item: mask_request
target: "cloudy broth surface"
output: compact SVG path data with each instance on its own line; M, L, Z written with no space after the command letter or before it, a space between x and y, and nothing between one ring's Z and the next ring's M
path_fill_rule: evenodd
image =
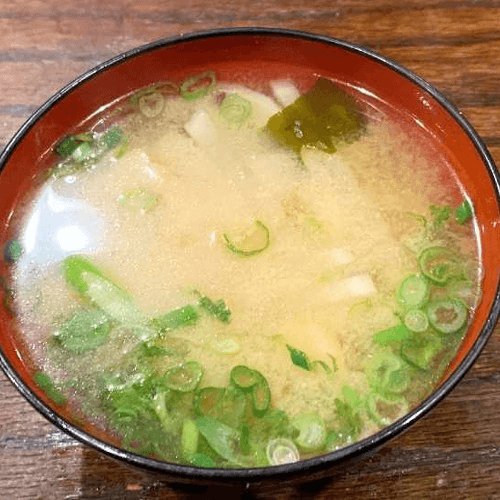
M432 392L455 353L480 298L481 269L471 201L455 177L449 160L432 148L424 131L417 130L322 78L299 95L292 81L272 82L254 89L222 81L209 72L177 86L168 84L147 88L125 99L113 125L77 133L58 144L59 161L16 220L18 237L5 251L12 263L13 304L19 328L37 368L36 379L57 404L70 405L77 414L118 438L128 450L166 460L205 467L259 467L282 464L334 451L366 437L402 417Z

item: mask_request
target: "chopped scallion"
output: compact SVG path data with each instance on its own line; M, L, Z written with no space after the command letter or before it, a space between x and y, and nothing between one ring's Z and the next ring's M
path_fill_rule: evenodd
M283 465L296 462L300 459L300 454L296 446L292 440L285 438L276 438L270 440L266 448L266 453L268 461L270 465Z
M426 279L423 275L417 274L410 274L404 279L399 288L397 297L400 303L407 309L414 309L423 306L428 300L430 289Z
M133 212L137 212L146 213L151 211L155 208L159 201L159 198L145 189L139 189L141 188L129 190L122 194L118 199L121 206Z
M4 249L4 258L7 262L12 263L16 262L21 256L23 252L23 249L19 241L14 239L7 242Z
M291 422L292 427L298 431L298 435L295 437L295 441L298 447L303 450L308 452L322 449L324 447L326 438L326 427L322 418L316 412L308 412L300 415L292 419Z
M287 348L290 354L291 360L293 364L310 372L311 368L311 363L306 353L287 344Z
M390 352L380 351L369 363L366 371L367 379L373 388L383 394L390 393L398 394L407 390L410 383L410 379L408 367L400 357Z
M182 425L181 438L181 454L184 459L191 462L197 451L199 438L199 432L197 427L195 421L189 418L185 418Z
M395 326L378 332L374 334L373 339L375 342L381 345L386 346L399 342L411 337L411 333L406 325L401 323Z
M242 232L234 234L226 233L223 234L226 247L235 254L246 257L259 254L269 247L270 241L270 234L269 230L265 224L258 220L256 220L251 226Z
M79 311L74 313L72 317L54 332L56 339L67 349L78 354L95 348L101 345L108 337L110 330L110 323L109 318L102 310L94 310L92 311Z
M217 407L224 397L225 389L220 387L214 387L210 386L208 387L204 387L198 390L197 391L194 398L193 405L197 414L202 415L213 415Z
M220 105L219 111L219 115L227 124L229 128L239 129L245 124L252 114L252 104L247 100L236 94L232 93L227 95L226 95Z
M462 225L469 221L473 216L473 208L471 203L468 199L464 199L464 201L456 208L455 213L455 219L457 223Z
M195 361L187 361L179 365L171 368L166 371L163 377L163 379L165 386L172 390L183 392L190 392L196 389L203 375L203 369L199 362Z
M188 101L195 101L205 96L215 88L216 82L216 74L212 71L206 71L198 75L187 78L180 86L180 93L183 98Z
M417 309L411 309L407 311L404 317L404 324L410 331L418 333L423 332L427 329L429 325L429 321L427 316L423 310Z
M163 110L164 106L165 100L162 94L156 90L152 90L152 91L145 93L139 97L138 102L139 108L141 112L145 117L149 118L153 118L159 116Z
M263 416L268 410L270 406L271 402L271 393L269 385L265 377L258 371L254 370L258 377L258 381L252 386L251 393L254 414L258 416Z
M445 334L449 334L457 332L466 324L468 317L468 311L467 307L463 301L457 298L449 297L451 298L439 299L431 302L427 307L427 315L432 326L439 332Z
M230 379L232 383L242 390L246 390L250 389L260 380L259 373L243 365L238 365L233 368L230 373Z
M95 265L86 257L78 255L74 255L66 258L63 262L63 273L68 284L83 297L89 300L103 311L111 318L116 320L125 325L144 325L146 321L144 316L139 310L135 304L131 296L109 278Z
M366 403L368 416L378 425L381 427L387 426L408 411L408 404L405 398L401 396L392 396L382 395L378 393L372 393L367 396Z
M459 276L461 272L461 267L458 258L454 252L445 247L438 246L434 246L425 249L421 252L418 258L418 262L422 273L433 282L441 286L445 285L452 277Z
M56 152L64 158L72 157L71 156L80 143L75 137L71 136L64 139L60 145L56 148Z
M428 333L424 333L414 337L402 343L401 348L401 357L412 366L420 370L429 370L432 361L437 354L443 347L443 339L437 335L433 335Z
M219 320L224 323L229 323L231 319L231 312L227 306L223 299L218 300L214 302L206 296L201 296L198 301L198 304L200 307Z
M239 444L240 434L237 430L224 424L213 418L208 416L203 416L196 419L196 426L198 430L204 437L213 450L223 458L231 462L238 463L236 452Z
M171 330L196 324L198 321L200 316L196 308L191 305L187 305L158 316L157 316L151 320L152 327L162 334L163 334Z
M66 402L66 398L61 391L57 388L49 375L41 371L39 371L34 374L34 380L38 386L42 389L53 402L58 405L62 405Z
M190 462L191 465L198 467L210 468L214 468L215 467L215 463L213 459L206 455L202 453L195 453L191 458L189 462Z

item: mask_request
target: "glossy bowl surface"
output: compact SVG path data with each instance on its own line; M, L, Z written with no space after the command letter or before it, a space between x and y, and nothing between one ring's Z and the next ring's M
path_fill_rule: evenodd
M134 90L159 81L181 81L188 76L210 69L215 71L220 79L244 83L255 74L262 80L289 78L306 83L313 82L318 75L342 81L365 95L368 100L378 101L415 127L421 127L451 160L457 175L474 202L485 272L482 301L476 312L475 319L442 382L429 398L403 418L369 438L333 453L290 465L260 469L237 470L201 469L162 462L126 452L89 424L76 424L66 409L54 406L32 380L34 369L12 327L11 317L6 309L0 309L0 365L9 378L30 403L54 424L72 436L114 458L135 466L162 474L164 478L184 482L208 482L249 481L321 474L340 462L369 452L406 429L425 414L455 386L474 362L493 330L500 311L499 279L500 275L500 228L499 175L487 149L471 126L448 100L428 83L399 65L366 49L335 39L293 31L259 28L243 28L196 33L153 43L118 56L96 67L62 89L33 114L9 143L0 157L0 250L10 238L9 223L14 208L23 200L42 170L48 168L54 159L52 149L55 143L77 125L88 123L95 112ZM7 273L6 264L0 261L0 276Z

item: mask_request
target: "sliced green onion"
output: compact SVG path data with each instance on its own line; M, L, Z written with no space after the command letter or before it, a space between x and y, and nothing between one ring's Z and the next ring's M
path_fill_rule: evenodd
M36 383L46 394L54 403L58 405L62 405L66 402L66 398L61 391L57 388L49 375L41 371L39 371L34 374L33 378Z
M109 317L99 309L94 311L79 311L73 314L70 320L64 323L54 334L58 341L67 349L78 354L95 348L103 344L108 337L110 330L110 324Z
M151 211L155 208L159 201L158 197L149 192L145 189L131 189L119 196L118 201L122 207L134 212L138 211L142 213L146 213Z
M219 320L224 323L229 323L231 319L231 312L227 306L223 299L218 300L214 302L206 296L201 296L198 301L198 304L200 307Z
M95 134L92 132L87 132L68 137L56 148L56 152L65 159L57 165L52 171L52 175L58 178L70 175L74 175L80 171L92 168L99 159L109 151L118 147L125 147L128 143L121 126L114 126L102 134ZM118 158L118 151L116 154Z
M149 118L153 118L159 116L163 110L164 106L165 100L162 94L157 91L153 90L146 93L139 97L138 102L139 108L141 112L145 117Z
M132 297L110 279L96 266L85 256L74 255L66 258L63 262L63 272L66 280L79 294L88 299L94 304L105 312L109 317L118 321L126 325L144 325L146 321L144 316L139 310L133 301Z
M336 450L344 447L349 444L353 442L352 436L348 434L345 434L341 431L332 430L328 432L325 441L325 451L330 452L336 451Z
M389 352L380 352L369 362L366 372L368 380L374 388L382 393L393 393L398 394L407 390L410 384L410 378L407 366L401 358Z
M424 305L428 301L430 288L425 277L419 274L411 274L404 279L399 288L397 297L400 303L407 309L415 309Z
M359 406L360 406L361 402L360 396L359 396L358 392L351 387L349 386L343 386L341 391L344 399L351 407L355 408Z
M256 370L254 370L258 377L258 381L252 386L251 393L254 414L260 417L264 415L268 410L270 406L271 402L271 393L269 385L265 377L261 373Z
M440 228L449 218L451 214L451 209L447 206L439 206L431 203L429 209L433 218L433 225L434 229Z
M366 403L368 416L379 426L382 427L389 425L402 415L408 412L408 404L405 398L400 396L390 397L376 393L372 393L367 396Z
M292 419L291 422L292 427L298 431L298 435L294 438L296 443L299 448L305 451L316 451L321 449L324 447L326 439L326 427L322 418L314 412L302 414Z
M241 425L239 428L240 433L239 448L241 452L245 455L249 455L251 451L250 432L248 425Z
M455 219L457 223L462 225L469 221L473 216L473 209L472 205L469 200L466 199L456 208L455 213Z
M442 338L436 335L422 334L423 335L416 336L410 340L403 343L401 347L401 356L407 363L421 370L429 370L431 363L434 358L443 347L443 342Z
M311 370L314 371L318 366L321 367L326 374L332 374L335 369L336 371L336 363L335 359L331 356L333 367L333 371L327 363L321 360L316 360L311 363Z
M90 142L90 143L94 142L94 136L93 132L89 131L88 132L84 132L76 134L74 137L77 141L84 142Z
M374 333L373 340L377 343L381 345L386 346L390 345L394 343L400 342L411 337L411 332L405 324L401 323L400 324L385 330Z
M451 297L453 298L440 299L430 302L426 310L431 325L439 332L445 334L452 334L462 329L467 322L468 316L468 310L466 305L461 299Z
M112 390L109 395L114 409L114 416L119 422L127 426L132 425L134 420L143 412L152 409L156 412L159 418L162 423L168 420L168 415L164 403L164 394L160 394L159 397L152 399L149 393L145 391L141 384L135 384L119 390Z
M102 141L104 146L108 149L113 149L121 143L124 138L124 133L122 128L118 126L114 126L107 130L102 137Z
M305 352L295 348L287 344L286 346L290 354L291 360L293 364L305 370L310 371L312 366L308 356Z
M190 464L197 467L211 468L215 468L215 463L213 459L206 455L202 453L196 453L191 457L190 462Z
M230 381L234 384L239 388L243 390L247 390L253 387L256 383L260 381L260 377L258 372L249 368L244 365L238 365L233 368L230 373Z
M188 461L192 460L197 451L199 438L199 432L197 427L195 421L187 417L183 422L182 426L181 437L181 454L184 459Z
M452 277L459 276L461 272L461 267L457 256L450 250L444 247L435 246L424 249L420 254L418 258L418 262L422 273L435 283L441 286L445 285Z
M4 249L4 258L7 262L12 263L16 262L21 256L23 252L23 249L21 245L18 240L11 240L7 242L7 243Z
M225 389L220 387L215 387L209 386L197 390L193 401L193 405L197 414L202 415L213 415L223 398L225 393Z
M478 291L478 287L473 282L468 279L460 279L456 280L452 280L447 284L446 288L446 292L447 296L452 297L456 297L462 300L470 307L475 301L477 297Z
M138 349L142 358L153 358L166 356L170 356L174 355L175 351L166 348L149 342L141 342L138 347Z
M75 150L79 145L81 141L77 140L73 135L64 139L60 145L56 149L57 153L64 158L68 158L72 155Z
M348 386L344 386L341 391L343 398L335 398L334 402L335 414L338 426L336 433L335 446L341 442L345 444L351 443L358 439L360 433L363 427L363 423L360 414L360 409L362 405L361 399L355 390ZM334 437L330 436L330 441Z
M196 324L198 321L200 316L196 308L191 305L187 305L158 316L157 316L151 320L151 326L159 332L163 334L171 330Z
M194 391L200 382L203 375L203 370L201 364L196 361L187 361L179 365L171 368L166 371L163 377L163 380L165 384L169 389L181 392L189 392Z
M226 95L220 105L219 111L219 115L227 124L229 128L238 129L242 127L252 114L252 106L251 102L236 94L232 93L227 95Z
M129 149L130 143L128 137L124 137L122 141L114 150L114 154L115 158L119 159L123 157L127 152Z
M146 87L136 92L130 97L129 101L131 105L135 106L139 106L139 99L144 96L150 94L156 93L160 93L162 96L167 95L179 95L179 89L178 85L172 82L159 82L155 84Z
M93 148L89 142L82 142L72 151L71 157L75 162L80 163L87 159L91 156L93 152Z
M247 396L240 390L231 386L217 392L216 388L204 388L195 393L194 402L195 408L199 414L212 417L225 424L235 428L239 427L247 407Z
M166 429L168 429L170 420L170 416L166 406L166 402L167 392L163 391L156 393L152 401L152 405L151 405L162 425ZM141 402L142 405L142 399Z
M270 234L269 230L265 224L258 220L256 220L249 228L240 233L232 234L224 233L223 235L226 247L235 254L242 256L253 256L259 254L269 247L270 241Z
M222 423L215 419L208 416L203 416L196 419L196 426L198 430L204 437L213 450L226 460L237 463L238 461L235 450L237 450L239 445L240 433L235 429Z
M326 374L331 374L337 371L337 366L335 358L329 354L328 355L332 362L332 368L324 361L320 360L316 360L311 362L307 354L304 352L287 344L286 346L289 352L292 363L297 366L307 371L314 371L318 366L322 368Z
M198 75L187 78L180 86L180 93L183 98L188 101L195 101L205 96L215 88L216 82L216 74L212 71L207 71Z
M277 438L269 440L266 450L267 459L270 465L283 465L296 462L300 460L300 454L296 446L292 440L284 438Z
M418 309L412 309L407 311L404 317L404 324L410 331L418 333L423 332L427 329L429 325L429 321L427 315L422 310Z

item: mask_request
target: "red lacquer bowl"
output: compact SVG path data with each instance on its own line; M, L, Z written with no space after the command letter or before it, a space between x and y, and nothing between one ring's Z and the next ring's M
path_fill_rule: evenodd
M31 116L6 147L0 158L0 249L10 240L9 221L15 207L23 200L36 178L54 161L52 149L56 142L102 107L137 89L159 81L181 81L188 76L210 69L215 71L220 79L245 83L250 75L257 75L262 81L288 77L303 82L311 82L319 75L346 83L426 132L430 141L451 160L457 175L474 202L479 228L484 269L483 296L472 325L438 388L425 401L403 418L369 438L332 453L293 464L259 469L239 470L204 469L165 463L124 451L117 443L89 424L75 421L67 408L55 406L32 380L34 370L25 349L13 330L11 317L6 309L0 309L0 366L27 400L54 424L82 442L128 464L159 473L166 479L181 482L220 483L297 477L306 478L320 477L337 464L372 450L409 427L449 393L475 361L496 324L500 309L499 279L500 275L500 222L499 175L491 158L477 134L452 104L430 85L399 65L370 51L346 42L320 36L283 30L245 28L204 32L153 43L116 57L86 73L56 94ZM6 264L0 260L0 276L7 273Z

